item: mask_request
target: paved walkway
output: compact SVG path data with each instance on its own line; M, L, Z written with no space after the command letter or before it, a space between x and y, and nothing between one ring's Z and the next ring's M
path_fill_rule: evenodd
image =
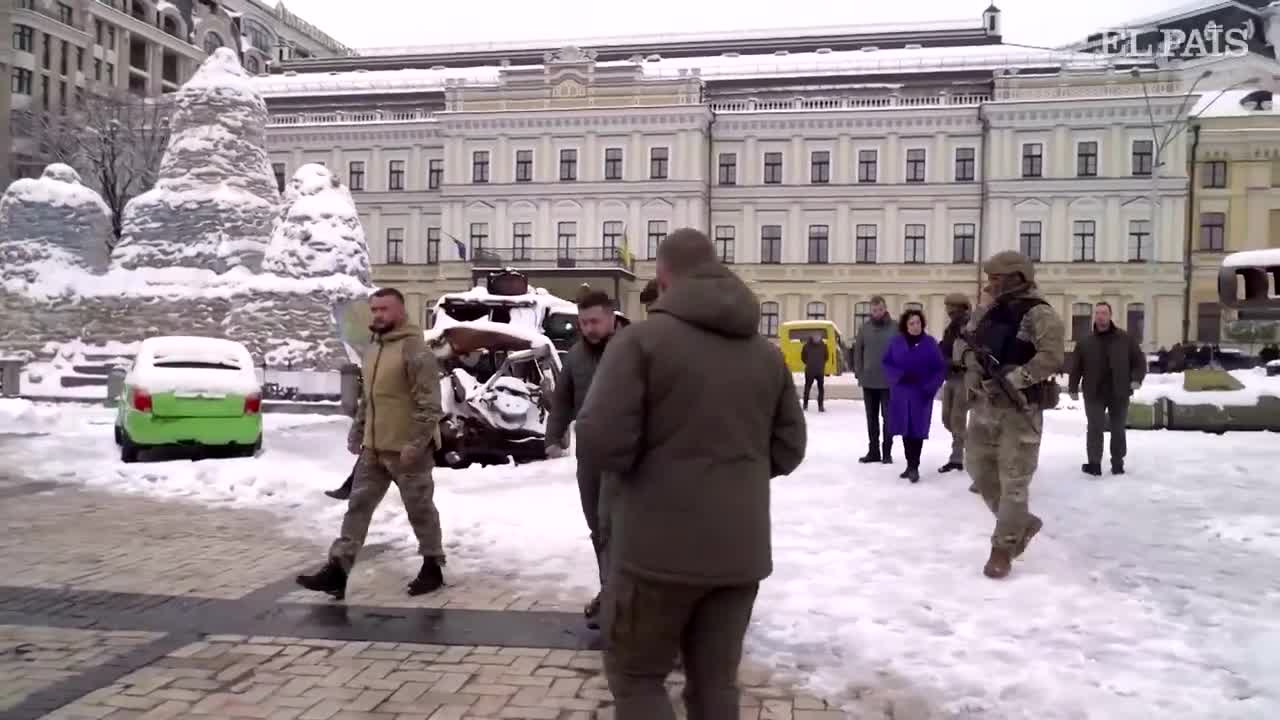
M263 718L270 720L459 720L465 718L539 718L569 720L612 717L611 699L601 673L597 634L585 629L577 609L506 586L501 578L458 578L442 593L416 599L405 596L406 562L371 547L358 569L346 605L296 592L293 577L323 557L323 547L276 533L277 519L263 512L221 510L97 492L50 482L0 476L0 642L0 720L71 719ZM847 717L822 703L773 686L768 670L744 666L742 720L823 720ZM680 678L675 675L670 690L678 694Z

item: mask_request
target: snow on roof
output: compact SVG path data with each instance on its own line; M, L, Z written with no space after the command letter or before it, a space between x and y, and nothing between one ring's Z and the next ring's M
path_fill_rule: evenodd
M996 45L902 48L829 52L792 53L784 55L765 53L734 56L716 56L664 59L640 63L643 75L650 78L676 78L696 75L710 80L793 75L833 75L855 73L902 73L992 70L1009 67L1068 66L1075 67L1105 67L1112 59L1098 54L1045 49L1002 44ZM252 79L253 86L262 96L335 95L375 91L385 93L441 90L449 83L478 85L499 83L502 68L495 65L459 68L300 73L263 76ZM597 67L635 66L630 61L597 62Z
M1214 91L1203 93L1190 113L1190 117L1194 118L1215 117L1241 117L1255 115L1272 115L1280 113L1280 109L1276 108L1274 104L1258 109L1254 109L1254 103L1242 104L1244 98L1259 90L1251 89L1240 89L1221 92Z
M1255 266L1280 267L1280 248L1265 249L1235 252L1226 256L1223 261L1223 267L1244 267Z

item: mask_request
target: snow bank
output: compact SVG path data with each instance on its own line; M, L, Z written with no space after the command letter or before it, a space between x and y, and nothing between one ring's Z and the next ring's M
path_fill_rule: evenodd
M1167 399L1179 405L1212 405L1218 407L1239 407L1256 405L1262 396L1280 398L1280 377L1267 377L1265 369L1256 369L1230 371L1230 375L1242 383L1244 387L1236 391L1189 391L1184 388L1185 375L1181 373L1148 374L1140 387L1131 397L1132 403L1153 404L1160 399Z
M60 413L58 407L47 405L39 405L23 399L0 398L0 433L24 433L39 432L57 425Z

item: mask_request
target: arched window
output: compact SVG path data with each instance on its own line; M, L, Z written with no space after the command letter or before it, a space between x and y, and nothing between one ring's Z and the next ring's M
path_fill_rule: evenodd
M261 63L257 58L251 55L247 55L245 59L245 68L251 75L258 75L261 71Z
M173 17L169 15L165 15L162 19L162 30L167 34L173 37L181 38L178 21Z
M760 308L760 334L766 337L777 337L780 318L780 314L779 303L770 301L761 303Z
M207 54L211 55L219 48L224 46L225 44L221 36L214 32L210 32L205 36L204 45L204 50Z
M246 20L244 24L244 35L249 38L250 44L256 49L270 57L275 43L274 35L264 26L252 20Z
M1092 326L1092 314L1093 306L1089 303L1074 303L1072 306L1072 341L1078 342L1086 337L1090 334Z
M855 333L865 325L871 318L871 302L857 302L854 307L854 316L853 327Z
M806 318L810 320L826 320L826 306L825 302L815 301L807 304L806 309Z

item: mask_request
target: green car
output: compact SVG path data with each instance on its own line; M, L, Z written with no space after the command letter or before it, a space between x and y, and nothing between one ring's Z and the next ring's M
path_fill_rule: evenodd
M261 387L249 351L241 344L230 340L201 337L168 336L151 338L142 342L132 367L127 374L119 401L115 426L115 437L123 463L138 462L142 452L155 448L188 447L221 451L243 456L254 456L262 445Z

